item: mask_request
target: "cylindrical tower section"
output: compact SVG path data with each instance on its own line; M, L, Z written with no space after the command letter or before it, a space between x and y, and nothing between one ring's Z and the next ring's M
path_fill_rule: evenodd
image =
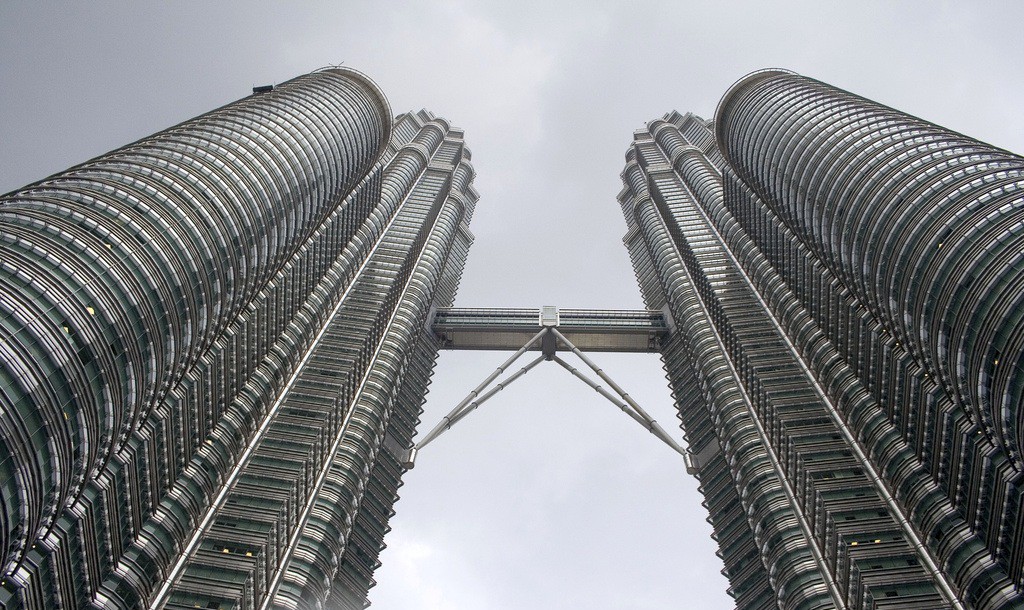
M1024 278L1024 158L811 79L783 71L768 70L747 75L729 90L717 109L715 125L718 146L740 177L783 219L817 257L860 298L895 336L906 342L928 372L1006 449L1021 468L1020 451L1024 438Z
M0 558L5 568L99 470L146 418L147 414L226 326L376 163L390 137L391 111L382 93L369 79L350 69L329 68L288 81L269 92L240 100L0 198L0 432Z

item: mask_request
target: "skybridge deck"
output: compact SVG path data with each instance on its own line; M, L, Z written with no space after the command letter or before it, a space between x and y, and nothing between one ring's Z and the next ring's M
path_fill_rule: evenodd
M544 308L439 308L434 312L430 329L440 341L442 349L463 350L515 350L523 346L544 326L554 326L578 348L585 351L645 353L658 352L663 340L670 332L670 324L661 310L611 310ZM567 348L559 341L558 350ZM531 349L541 350L539 343Z

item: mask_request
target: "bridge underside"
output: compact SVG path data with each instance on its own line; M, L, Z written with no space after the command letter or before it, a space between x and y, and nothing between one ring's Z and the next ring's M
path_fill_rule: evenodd
M544 326L554 326L580 350L598 352L622 352L643 353L658 352L664 339L670 331L669 322L661 311L643 310L613 310L557 309L552 306L538 309L522 308L438 308L434 313L430 327L435 336L440 340L442 349L473 350L515 350L523 346ZM558 340L557 350L568 349L562 341ZM531 349L540 351L543 346L539 343Z

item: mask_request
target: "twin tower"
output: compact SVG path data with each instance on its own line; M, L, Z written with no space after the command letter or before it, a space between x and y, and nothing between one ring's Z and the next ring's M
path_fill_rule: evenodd
M620 202L628 229L624 240L649 312L523 311L495 315L451 308L472 237L468 227L478 197L462 131L425 111L393 116L380 89L357 71L331 67L283 83L0 197L0 608L363 608L438 351L481 339L471 329L579 338L580 348L660 351L682 424L689 470L700 482L732 594L739 610L837 608L1007 610L1024 606L1024 407L1024 159L811 79L777 69L752 73L726 92L712 121L673 112L637 131L626 158ZM550 358L562 344L530 344Z

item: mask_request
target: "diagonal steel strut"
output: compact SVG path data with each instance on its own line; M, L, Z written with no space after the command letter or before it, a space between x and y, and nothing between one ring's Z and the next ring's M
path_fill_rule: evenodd
M682 447L627 393L599 367L552 325L542 329L475 388L442 419L435 427L406 454L403 464L406 469L413 468L418 451L431 442L491 397L527 373L545 359L553 360L618 407L684 458L688 474L696 474L696 469L691 455ZM554 354L558 339L615 391L612 393ZM482 392L514 362L539 341L545 345L542 354L486 392Z
M513 363L541 339L551 329L546 327L542 329L479 384L461 401L421 440L410 450L403 464L406 468L413 468L417 452L428 444L486 400L530 370L544 359L543 355L531 362L499 384L492 390L481 396L482 391Z
M683 456L688 472L695 470L691 455L682 447L626 392L599 367L561 333L555 328L550 328L551 332L567 346L604 381L636 412L634 418L652 433L675 451ZM606 392L602 392L603 388L591 382L580 374L572 373L603 395L610 398ZM564 362L559 360L560 364L567 366ZM575 370L570 367L570 373ZM618 404L615 400L611 402ZM632 417L634 413L629 413Z
M553 356L552 360L559 364L575 377L582 381L614 404L683 457L686 468L688 474L696 474L696 469L692 457L689 452L675 442L661 426L642 411L639 412L600 385L595 382L557 356Z

